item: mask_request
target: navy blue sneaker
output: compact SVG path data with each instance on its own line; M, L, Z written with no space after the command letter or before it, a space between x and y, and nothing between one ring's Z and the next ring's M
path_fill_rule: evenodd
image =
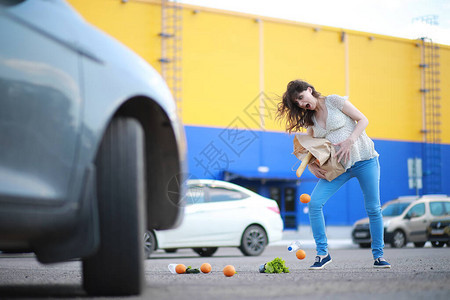
M316 256L315 261L315 262L311 267L310 265L309 270L318 270L322 269L328 264L332 262L331 256L329 254L324 258L322 260L320 256Z
M382 258L379 258L375 259L375 261L373 267L376 268L391 268L391 266L385 259L381 257Z

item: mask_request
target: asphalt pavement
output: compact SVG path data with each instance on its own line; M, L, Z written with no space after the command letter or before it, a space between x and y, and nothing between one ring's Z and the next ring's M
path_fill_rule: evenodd
M298 230L286 230L283 235L283 240L272 244L259 256L253 257L245 256L236 248L221 248L211 257L200 257L190 249L181 249L174 253L166 253L161 250L156 251L145 263L146 288L142 296L97 298L88 297L82 288L81 261L75 261L46 265L39 264L32 254L0 255L0 299L118 299L137 300L156 299L161 300L184 299L227 299L271 299L365 299L403 300L420 299L449 299L450 291L450 247L434 248L428 245L423 248L415 248L411 245L401 249L386 247L385 256L392 265L392 269L374 269L371 249L361 249L356 245L352 244L350 235L351 227L328 227L329 248L333 261L323 270L307 270L314 261L315 247L310 227L304 226ZM171 274L167 266L172 263L181 263L198 269L203 262L212 264L212 272L208 274ZM290 273L274 274L259 273L259 266L277 257L284 259ZM297 259L294 253L288 252L286 246L294 240L299 240L306 253L306 258L302 260ZM225 277L221 270L228 264L235 266L237 273L232 277Z
M179 250L176 254L168 254L160 251L146 262L146 275L148 288L143 298L150 299L264 299L366 299L390 299L401 300L422 299L426 300L449 299L450 291L450 248L416 248L410 247L401 249L385 248L385 256L392 265L392 269L375 269L370 249L337 249L330 246L330 251L333 261L322 270L307 270L314 261L315 249L306 249L306 259L300 260L283 246L269 246L260 257L244 257L236 248L220 248L212 258L199 257L190 249ZM170 274L167 269L168 263L181 263L197 268L204 262L210 263L214 270L209 274L183 275ZM272 260L277 257L283 258L291 272L280 274L267 274L258 272L258 265ZM222 269L229 264L234 265L237 272L235 276L227 278L222 273Z

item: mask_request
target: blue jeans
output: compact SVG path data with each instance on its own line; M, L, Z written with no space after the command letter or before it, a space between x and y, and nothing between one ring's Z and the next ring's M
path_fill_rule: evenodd
M364 196L365 208L369 219L372 242L372 250L373 258L375 259L383 256L384 241L383 222L381 210L379 191L380 169L377 157L371 159L357 162L345 172L330 182L324 179L320 179L313 191L311 195L311 200L308 204L310 222L316 245L317 255L326 255L328 252L327 238L325 232L325 223L323 213L323 207L329 198L338 191L341 186L353 177L357 177Z

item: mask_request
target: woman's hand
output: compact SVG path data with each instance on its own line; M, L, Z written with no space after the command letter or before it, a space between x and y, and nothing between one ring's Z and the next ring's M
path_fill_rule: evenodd
M328 172L321 168L320 167L316 162L309 164L310 171L318 178L325 179L325 174Z
M344 163L350 160L351 148L354 143L354 141L351 137L348 138L342 142L334 144L336 146L340 147L340 149L336 152L334 156L337 157L338 157L338 161L344 160Z

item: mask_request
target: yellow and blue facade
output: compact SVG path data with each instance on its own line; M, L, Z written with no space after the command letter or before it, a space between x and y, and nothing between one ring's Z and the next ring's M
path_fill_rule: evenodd
M299 181L293 170L297 161L292 154L293 135L286 135L282 124L275 119L276 106L289 80L300 78L313 84L323 95L332 94L347 95L352 103L369 118L367 133L374 141L381 165L381 199L382 203L402 195L413 195L417 191L408 187L407 159L424 157L422 95L421 90L421 47L418 41L315 25L223 11L187 5L182 5L182 88L180 110L187 134L189 170L193 177L223 179L235 182L279 201L286 228L309 223L306 206L298 201L299 194L312 192L317 179L307 171ZM70 4L88 21L119 40L143 57L157 70L161 70L161 1L143 0L131 0L124 2L117 0L69 0ZM441 154L440 159L439 190L431 192L450 194L450 142L450 94L450 46L439 45L440 63L440 87L441 141L438 145ZM354 178L342 188L325 206L324 213L328 225L349 225L365 215L362 192ZM426 170L424 168L424 186L419 193L427 193Z

